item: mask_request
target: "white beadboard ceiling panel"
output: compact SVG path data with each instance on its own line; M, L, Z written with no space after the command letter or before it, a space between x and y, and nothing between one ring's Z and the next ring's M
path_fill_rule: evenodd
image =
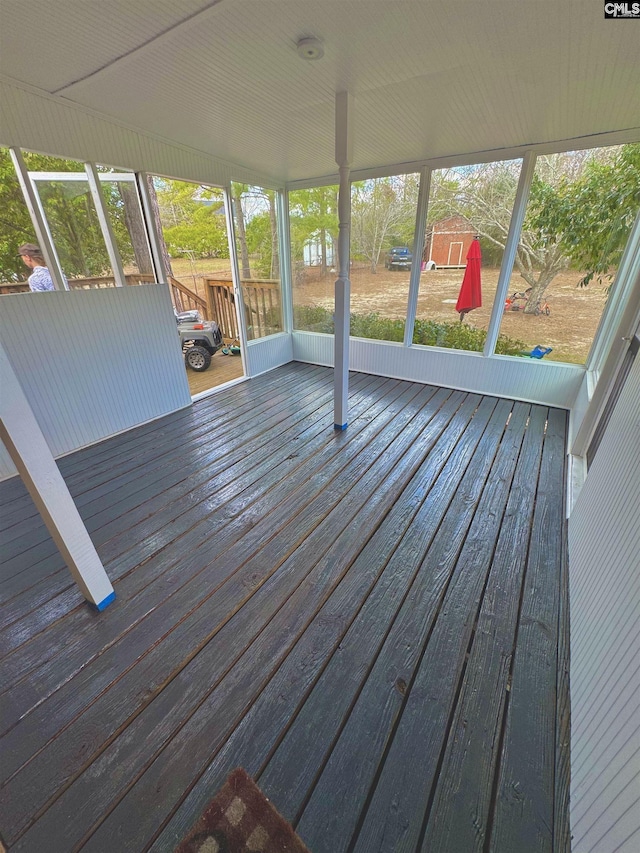
M122 123L279 180L296 180L334 173L334 93L347 90L354 96L354 170L589 136L640 128L638 22L604 20L602 0L538 0L524 3L513 0L339 0L124 0L50 2L46 0L0 0L0 71L9 78L99 112ZM319 61L305 62L296 55L295 43L305 35L322 39L325 55Z

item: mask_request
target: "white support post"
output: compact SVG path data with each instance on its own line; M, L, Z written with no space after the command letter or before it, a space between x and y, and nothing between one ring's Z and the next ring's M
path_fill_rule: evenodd
M525 213L536 162L536 155L528 151L524 156L506 242L492 311L483 353L485 357L493 355L498 337L511 277Z
M91 193L113 272L116 286L126 286L126 280L119 252L116 244L115 237L106 205L105 199L101 189L99 176L94 163L85 163L85 169Z
M19 148L10 148L10 154L23 195L29 212L39 245L44 257L55 288L61 291L69 289L68 284L63 274L39 199L37 192L29 176L28 171L21 152Z
M136 180L138 191L142 204L146 228L150 246L152 260L156 278L159 283L167 283L168 277L167 271L165 267L163 253L161 247L160 237L157 230L154 209L151 199L148 184L148 174L142 172L136 174Z
M0 398L0 437L5 445L65 562L86 599L101 611L115 599L115 593L97 553L16 376L4 348L0 344L0 384L2 391Z
M339 225L338 247L339 257L339 277L335 283L334 340L334 429L345 430L348 424L348 380L349 358L350 304L350 227L351 223L350 170L353 146L350 117L352 108L352 97L346 92L336 93L335 116L335 158L338 165L340 177L338 203Z
M284 331L291 334L293 330L293 284L291 262L290 237L289 206L288 191L277 192L280 257L281 292L282 296Z
M234 287L234 296L236 319L239 331L243 371L246 377L251 377L250 365L247 353L247 346L248 336L246 318L244 307L244 298L242 288L233 215L233 201L230 185L224 187L224 206L231 265L232 278Z
M410 279L406 320L404 338L404 344L407 348L412 345L414 327L417 311L417 302L419 293L421 273L421 264L425 237L431 174L431 168L423 167L420 172L420 183L417 206L413 248L413 258Z

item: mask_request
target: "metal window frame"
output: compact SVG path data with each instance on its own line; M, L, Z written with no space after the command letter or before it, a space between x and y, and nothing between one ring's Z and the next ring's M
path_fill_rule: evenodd
M56 290L61 291L69 290L69 286L63 274L59 260L37 189L30 176L23 158L22 151L18 148L13 147L9 149L16 174L39 244L44 256L50 274Z

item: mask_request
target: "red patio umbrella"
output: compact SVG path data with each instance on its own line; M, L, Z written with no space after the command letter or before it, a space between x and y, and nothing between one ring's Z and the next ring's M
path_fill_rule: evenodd
M462 321L466 313L482 306L481 279L481 258L482 258L479 238L475 236L466 256L466 266L464 275L455 310L460 313L460 321Z

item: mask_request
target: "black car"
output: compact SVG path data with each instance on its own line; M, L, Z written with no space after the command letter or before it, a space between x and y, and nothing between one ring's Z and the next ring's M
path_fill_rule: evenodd
M407 247L392 247L387 254L385 258L385 268L391 270L411 269L412 260L412 251Z

